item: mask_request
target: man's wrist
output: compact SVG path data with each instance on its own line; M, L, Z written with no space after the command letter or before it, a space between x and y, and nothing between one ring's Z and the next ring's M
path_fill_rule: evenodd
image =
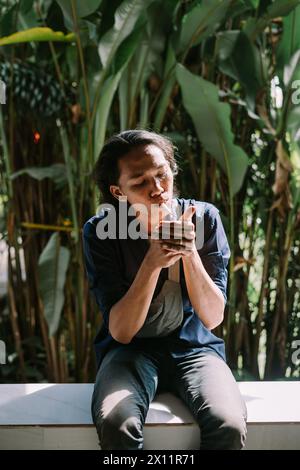
M194 248L189 255L183 256L182 257L183 264L188 265L194 265L195 263L199 264L199 261L202 268L203 266L203 265L200 257L196 248Z
M155 274L159 274L162 268L157 265L148 253L146 253L143 263L145 267L147 270L147 272Z

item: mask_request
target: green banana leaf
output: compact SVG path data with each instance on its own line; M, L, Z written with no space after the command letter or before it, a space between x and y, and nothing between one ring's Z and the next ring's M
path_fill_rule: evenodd
M73 2L78 17L81 18L88 16L98 9L102 2L102 0L74 0ZM71 19L72 17L72 1L70 0L56 0L59 5L61 8L64 14L67 14Z
M59 188L65 185L67 181L66 171L66 167L64 164L59 163L44 167L28 167L17 171L11 174L9 178L14 179L25 174L29 175L31 177L40 181L46 178L51 178L54 182L58 188Z
M251 18L247 21L244 28L244 32L248 35L250 39L254 41L259 34L267 27L270 21L274 18L285 16L291 13L291 11L299 5L300 5L300 0L276 0L270 4L266 11L258 20Z
M226 103L221 103L218 98L218 88L213 84L190 72L179 63L176 68L177 78L181 88L184 107L190 115L192 119L199 139L202 144L208 153L214 157L228 178L228 182L233 195L237 193L241 187L248 165L248 158L245 152L238 146L234 144L234 136L231 130L230 111L230 106Z
M98 46L98 51L103 67L107 68L110 65L117 50L120 45L133 31L137 21L143 12L154 0L125 0L117 9L114 17L115 19L113 28L108 31L101 39Z
M291 56L300 48L300 6L298 6L287 16L283 20L283 33L276 52L277 62L277 69L282 70L285 64L289 61Z
M189 12L183 17L182 22L178 47L179 51L183 51L194 45L199 43L199 39L204 39L213 33L224 19L228 8L231 2L230 0L204 0L199 4L198 4Z
M44 308L44 313L49 329L49 336L53 336L56 332L59 326L62 310L64 303L64 289L66 277L66 273L69 265L70 256L70 252L68 248L61 246L59 234L56 232L53 233L44 249L40 255L38 265L39 291Z
M61 32L54 31L50 28L46 27L37 27L18 32L8 36L0 38L0 46L15 44L19 43L51 41L56 42L73 42L75 37L73 33L65 35Z
M217 44L217 51L219 59L219 68L222 72L238 81L244 88L246 93L247 102L253 112L255 111L255 102L257 93L262 86L264 82L262 71L261 59L259 51L255 45L251 42L246 34L242 31L236 30L222 32L218 35ZM243 59L247 56L247 60ZM240 66L242 62L243 67Z
M133 32L123 42L116 53L113 64L113 72L105 81L102 87L99 101L97 105L94 130L94 158L95 162L98 157L105 140L105 134L107 127L107 122L112 102L122 76L122 74L135 51L138 45L141 32L141 28L133 30Z

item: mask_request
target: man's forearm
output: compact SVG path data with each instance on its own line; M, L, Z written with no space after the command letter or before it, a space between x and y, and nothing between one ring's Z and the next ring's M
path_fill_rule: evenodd
M192 255L182 257L185 278L188 294L192 305L196 313L205 326L210 330L211 330L218 326L223 320L225 303L223 295L220 289L215 284L205 269L197 251L195 250Z
M109 320L109 330L112 336L118 341L122 343L129 343L134 335L138 332L143 325L145 321L161 269L162 268L154 268L150 267L147 261L147 257L145 257L135 278L127 293L111 308Z

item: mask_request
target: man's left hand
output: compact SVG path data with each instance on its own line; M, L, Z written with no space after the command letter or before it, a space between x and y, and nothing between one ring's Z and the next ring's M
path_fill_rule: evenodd
M182 215L178 221L162 221L158 228L160 242L165 250L180 253L184 256L189 256L193 254L196 250L195 241L195 229L194 225L192 221L192 217L196 210L195 206L190 206Z

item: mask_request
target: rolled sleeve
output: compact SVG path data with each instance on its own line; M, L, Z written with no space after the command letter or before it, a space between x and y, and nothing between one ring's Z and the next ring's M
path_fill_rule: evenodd
M225 303L227 302L228 263L230 258L230 249L218 209L212 204L207 204L204 216L204 243L202 248L198 252L205 268L210 277L221 291L224 297Z

